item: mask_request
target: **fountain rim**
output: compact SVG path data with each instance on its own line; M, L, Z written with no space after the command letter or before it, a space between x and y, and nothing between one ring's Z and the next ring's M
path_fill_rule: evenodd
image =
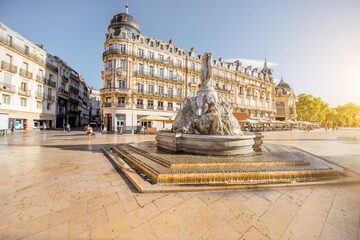
M182 133L164 132L160 132L156 134L159 135L175 135L184 138L194 138L198 140L204 139L205 140L216 140L216 139L220 140L224 139L231 140L240 140L238 139L244 140L249 139L253 139L257 136L255 134L251 134L235 135L216 135L198 134L190 134Z

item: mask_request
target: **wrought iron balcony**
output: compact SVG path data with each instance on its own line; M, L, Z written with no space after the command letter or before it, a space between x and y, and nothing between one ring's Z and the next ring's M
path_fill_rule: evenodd
M68 82L69 80L69 78L64 75L62 76L62 80Z
M52 87L56 87L56 82L49 79L46 79L46 84Z
M49 102L54 102L55 101L55 97L50 95L46 95L46 100Z
M16 73L17 71L17 67L14 65L13 65L10 63L3 61L1 61L1 69L6 70L4 71L8 71L12 73Z
M164 64L169 65L173 67L182 69L186 68L185 64L182 63L180 66L177 62L175 63L174 61L170 61L167 59L162 58L160 57L156 57L148 55L143 54L139 54L139 52L135 52L119 48L110 48L112 49L105 50L103 53L103 58L104 58L109 55L113 54L124 55L135 57L141 59L147 60L153 62L155 62L159 64Z
M79 93L79 89L73 86L70 86L70 91L75 93Z
M131 52L129 51L118 48L110 48L112 49L105 50L103 53L103 58L107 56L107 55L114 54L131 54Z
M36 81L40 83L44 83L45 84L46 83L46 79L42 76L38 75L36 75Z
M49 62L47 62L46 65L46 67L50 69L55 72L58 72L57 66L54 65Z
M144 105L142 104L138 104L137 103L136 108L143 109L144 109Z
M28 71L29 70L21 69L20 67L20 71L19 74L24 77L31 79L32 79L33 75L34 74Z
M126 94L130 93L130 89L126 88L110 87L106 87L108 88L104 88L100 89L100 92L117 92L126 93Z
M43 100L45 97L43 92L38 92L38 90L35 94L35 98Z
M21 89L23 88L19 87L18 92L19 95L26 96L31 96L31 91L26 89Z
M70 97L70 92L61 87L60 87L58 92L60 96L61 95L66 97Z
M35 54L32 53L27 49L18 45L11 41L9 41L4 37L0 35L0 43L1 43L7 46L16 51L20 54L35 61L36 62L42 65L46 65L45 60L39 57Z
M9 84L0 82L0 91L2 91L10 93L15 93L16 91L16 86L14 85Z
M137 70L135 73L135 76L138 77L146 78L155 79L163 81L170 81L181 84L184 82L182 77L176 76L165 76L148 72L141 71Z
M104 103L104 106L107 107L112 107L112 103Z

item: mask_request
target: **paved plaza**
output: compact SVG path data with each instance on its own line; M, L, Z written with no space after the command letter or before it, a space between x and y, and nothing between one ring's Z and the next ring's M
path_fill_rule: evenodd
M325 239L360 240L360 184L285 188L275 189L208 192L154 193L139 194L124 176L119 175L101 152L101 147L110 146L116 143L139 142L153 140L154 135L103 135L99 133L89 142L84 132L41 131L18 133L0 138L0 239ZM306 133L302 131L264 133L266 143L272 143L295 146L324 158L360 174L360 129L345 129L332 132L321 129Z

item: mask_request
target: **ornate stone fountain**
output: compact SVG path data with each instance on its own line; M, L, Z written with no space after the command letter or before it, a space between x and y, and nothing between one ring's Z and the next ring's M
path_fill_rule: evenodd
M254 139L256 135L243 133L233 113L231 106L222 96L218 96L217 91L211 86L212 80L212 62L210 53L205 53L202 57L201 80L201 85L195 97L188 98L183 108L177 115L173 124L172 132L161 132L156 135L157 147L175 152L185 152L197 154L216 155L231 155L248 154L253 152Z
M205 54L202 58L202 67L201 86L196 97L192 97L187 100L183 108L177 115L171 132L161 132L157 134L156 141L151 141L136 143L120 144L104 148L104 152L117 169L122 171L140 192L168 192L181 191L245 189L252 188L267 187L271 184L278 184L282 186L297 185L327 181L342 181L345 171L339 167L311 154L290 146L284 146L276 144L264 144L262 154L251 154L254 150L257 151L262 143L262 135L248 135L242 132L232 113L231 105L211 87L212 75L211 54Z

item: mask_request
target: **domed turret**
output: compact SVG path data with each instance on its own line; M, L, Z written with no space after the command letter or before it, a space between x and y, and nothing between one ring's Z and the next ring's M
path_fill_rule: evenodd
M129 37L133 37L139 35L140 33L140 27L136 19L132 16L128 14L128 7L127 4L125 7L126 9L125 13L120 13L114 16L108 28L110 34L112 31L114 35L117 36L120 34L121 29L126 29Z
M282 77L281 78L281 79L279 83L278 83L276 87L278 93L279 89L282 93L283 94L288 94L293 92L293 90L289 84L284 81Z

